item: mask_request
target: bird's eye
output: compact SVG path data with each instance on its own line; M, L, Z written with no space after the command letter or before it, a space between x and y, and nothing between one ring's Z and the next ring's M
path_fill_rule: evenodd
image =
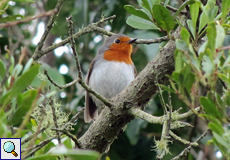
M117 39L113 42L118 43L120 43L120 41L121 40Z

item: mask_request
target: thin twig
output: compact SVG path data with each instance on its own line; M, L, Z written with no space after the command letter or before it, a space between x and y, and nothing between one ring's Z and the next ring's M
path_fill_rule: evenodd
M31 156L40 149L46 145L50 142L55 138L56 138L56 134L55 136L49 138L43 141L38 144L33 146L34 147L29 148L25 148L27 149L21 151L21 152L25 152L27 150L33 150L31 152L26 155L26 156L22 158L22 160L25 159L29 158Z
M79 60L79 58L75 48L75 42L73 36L73 31L74 33L73 28L72 16L71 16L67 18L66 19L68 23L69 33L71 46L75 60L78 73L78 77L79 79L83 79L83 78L80 65L78 58Z
M138 44L147 44L160 43L166 41L170 40L169 39L169 37L167 36L162 36L164 37L160 37L155 39L138 39L133 43Z
M66 130L64 129L54 128L51 130L55 130L57 132L61 132L66 135L73 140L78 148L81 148L80 144L78 140L74 135L70 133Z
M99 24L104 23L104 22L115 18L116 17L115 15L113 16L102 19L99 21L95 23L93 23L79 30L77 33L73 34L73 37L74 39L80 37L85 34L92 32L98 32L108 36L111 36L115 34L115 33L110 32L98 26ZM65 45L70 42L70 37L67 37L67 38L58 43L54 44L53 45L48 47L45 49L41 49L34 53L33 57L36 61L38 59L49 52L57 48ZM167 36L163 36L165 37L162 37L154 39L139 39L136 41L134 42L137 44L147 44L160 43L164 41L168 41L169 39L169 37Z
M192 142L192 143L186 140L185 140L178 136L174 133L171 131L169 132L172 137L181 142L184 144L188 145L197 146L198 146L198 143L194 142Z
M112 106L111 101L110 103L107 99L100 95L89 87L84 81L83 78L80 65L78 58L78 56L76 52L75 46L75 42L73 36L73 24L71 15L69 18L67 18L69 30L70 40L72 50L74 55L77 68L79 81L79 84L86 90L99 99L107 106L110 107ZM103 20L102 20L97 23L94 25L98 25L98 24L103 22ZM108 18L107 19L108 21Z
M177 12L178 10L178 9L168 5L167 4L166 8L174 12ZM188 13L185 11L181 11L181 15L182 14L186 15ZM164 5L164 2L161 2L162 5Z
M104 34L110 36L114 34L114 33L108 31L104 29L97 26L98 25L102 23L111 19L113 19L117 16L114 15L113 16L102 19L99 21L95 23L93 23L89 25L88 26L81 29L76 33L73 36L73 38L77 38L80 37L85 34L91 32L96 31ZM43 50L42 50L40 46L39 48L37 47L33 56L33 57L36 61L38 59L47 53L61 46L63 46L68 43L70 42L70 37L69 37L63 40L59 43L53 45ZM42 40L41 38L41 42L42 44ZM39 46L39 43L38 44ZM43 44L42 45L43 47Z
M48 79L52 84L60 89L64 89L69 87L77 83L78 81L79 83L79 79L76 79L73 81L64 85L59 85L53 81L51 77L48 75L48 71L44 69L44 73L47 77Z
M170 125L170 129L175 129L187 127L192 127L194 126L186 122L180 121L173 121Z
M88 25L90 26L85 27L78 32L73 35L74 38L77 38L82 36L83 35L93 31L101 33L108 36L111 36L115 34L97 26L92 25ZM40 52L39 56L34 56L35 61L36 60L38 59L49 52L70 42L70 37L67 37L67 38L58 43L51 45L53 46L48 47L45 49L40 51ZM159 43L170 40L169 39L168 36L163 36L165 37L162 37L154 39L138 39L133 43L138 44L148 44Z
M102 19L95 23L93 24L96 25L100 25L100 24L110 20L114 20L112 19L116 18L116 15L112 15L112 16L106 18L102 18Z
M57 10L55 9L53 10L51 10L37 15L32 17L28 17L20 20L7 22L5 23L0 24L0 28L12 26L22 23L28 22L38 18L49 16L57 12Z
M21 144L22 145L26 143L32 139L35 135L35 133L31 135L22 141ZM39 130L38 134L43 132L48 128L49 124L49 122L46 126Z
M192 144L191 144L186 148L177 156L172 159L173 160L177 160L181 159L181 158L189 153L192 146ZM204 137L205 137L208 131L207 129L195 142L192 143L197 143L198 142Z
M48 35L53 26L54 23L56 19L57 18L61 8L65 0L58 0L58 1L55 7L56 12L54 12L49 21L43 34L35 50L34 55L35 55L39 54L39 50L40 52Z
M71 118L71 120L64 125L65 128L69 125L75 122L78 118L81 113L83 113L84 109L80 110L82 111L78 111L78 113Z
M164 113L165 115L167 113L167 109L166 104L163 98L162 91L159 85L156 86L158 86L158 92L159 90L158 94L159 92L160 101L162 105ZM158 82L156 83L158 84Z

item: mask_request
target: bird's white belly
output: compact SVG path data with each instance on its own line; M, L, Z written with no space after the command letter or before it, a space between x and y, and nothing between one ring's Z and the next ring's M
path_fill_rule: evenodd
M134 69L134 67L123 62L113 62L103 61L93 66L95 67L92 71L91 76L90 74L89 86L94 90L103 96L107 98L111 98L115 96L122 91L125 87L131 83L135 76ZM93 101L97 101L95 97L93 96L92 95Z

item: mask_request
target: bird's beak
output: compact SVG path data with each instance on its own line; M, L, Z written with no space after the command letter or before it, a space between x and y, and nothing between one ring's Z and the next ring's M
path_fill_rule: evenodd
M126 43L131 43L131 44L135 42L137 39L138 38L134 38L130 40Z

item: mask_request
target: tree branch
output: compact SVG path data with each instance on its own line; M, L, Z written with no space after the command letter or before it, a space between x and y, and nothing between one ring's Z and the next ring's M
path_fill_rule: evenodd
M207 129L196 141L192 143L186 148L177 156L172 159L173 160L178 160L182 158L184 156L188 154L186 153L189 153L191 148L193 144L195 144L200 141L203 137L205 137L208 131Z
M129 110L129 114L134 116L138 118L140 118L150 123L155 124L163 124L164 121L167 121L168 117L166 115L160 116L162 117L157 117L150 114L144 111L139 108L132 108ZM177 111L172 112L172 118L171 116L172 121L176 121L184 119L194 114L190 109L188 112L181 114L177 113L179 112ZM194 109L198 112L202 108L198 107Z
M41 50L48 35L53 26L54 23L58 15L63 4L65 0L58 0L58 1L55 7L56 12L54 12L54 13L51 17L42 36L39 42L38 43L38 44L33 55L33 58L40 55L39 54L39 53Z
M53 10L51 10L37 15L32 17L28 17L20 20L7 22L5 23L0 24L0 28L7 27L15 25L22 23L28 22L38 18L49 16L58 11L55 9Z

